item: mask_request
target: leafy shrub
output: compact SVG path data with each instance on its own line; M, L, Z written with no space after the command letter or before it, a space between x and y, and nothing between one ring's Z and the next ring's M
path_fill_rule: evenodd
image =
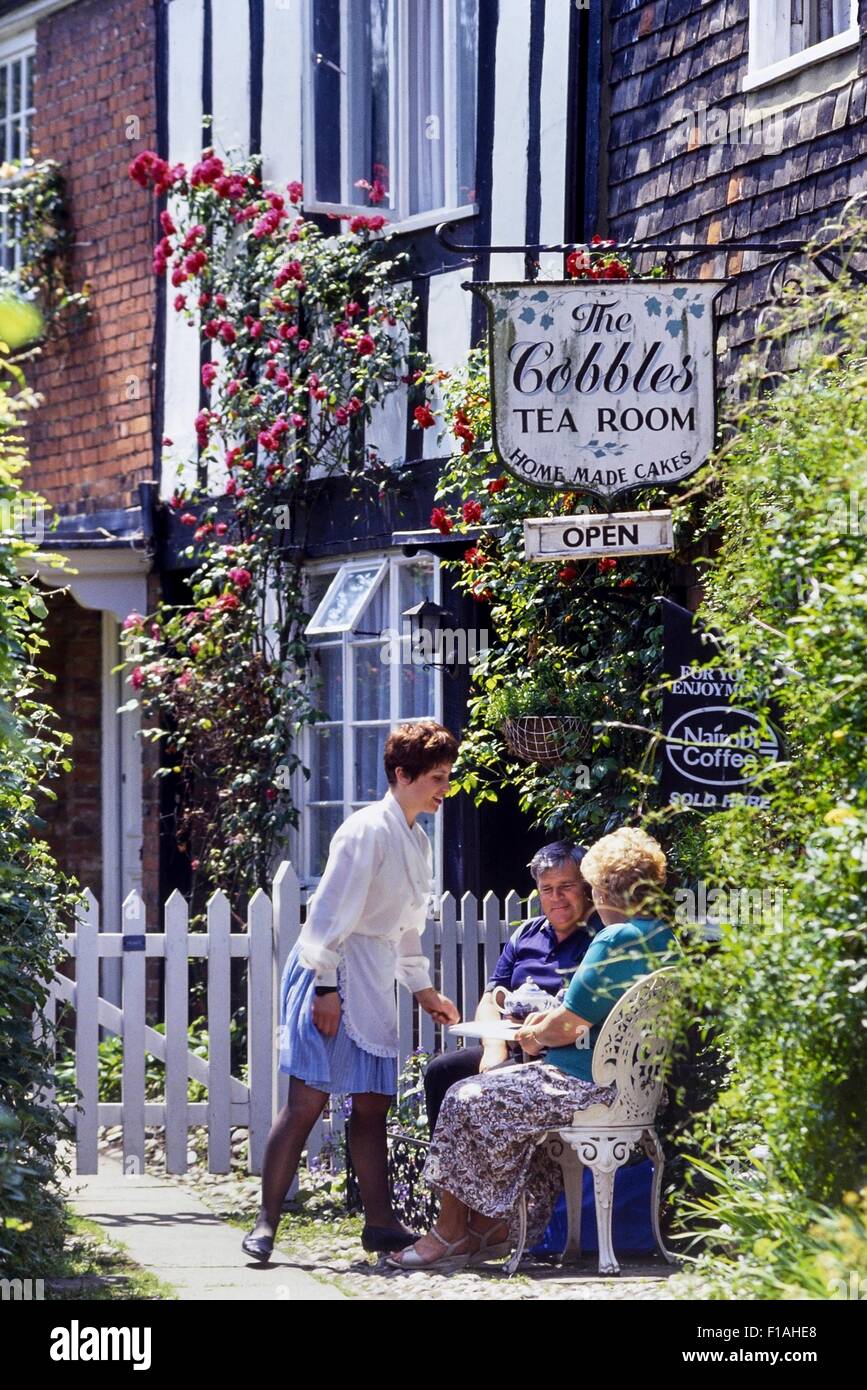
M867 500L867 312L863 292L844 275L837 284L818 287L786 308L761 340L752 365L753 388L728 414L729 435L716 460L719 486L706 520L723 535L720 549L707 569L705 610L743 682L740 703L782 726L787 754L767 781L768 806L738 805L707 818L683 811L671 824L681 868L707 885L773 895L774 910L723 924L720 946L695 975L693 986L705 1016L713 1019L727 1065L723 1085L712 1107L692 1126L693 1167L706 1192L681 1200L684 1230L719 1230L706 1259L754 1297L782 1297L802 1279L810 1297L828 1297L819 1291L817 1240L839 1241L853 1218L843 1195L862 1188L867 1167L867 1031L864 1014L867 963L867 513L859 514L859 499ZM843 223L835 237L844 260L867 235L867 225ZM777 367L795 342L797 361L781 376ZM759 1178L752 1153L758 1146L768 1153Z
M20 488L20 473L26 462L18 422L19 412L33 402L20 374L8 362L0 364L4 379L0 383L0 1139L0 1267L14 1275L39 1276L49 1270L63 1242L63 1208L55 1181L57 1140L69 1130L55 1106L41 1103L40 1094L51 1082L51 1027L45 1015L46 986L62 953L61 933L72 899L41 836L44 826L37 812L37 795L52 795L48 783L68 764L63 754L65 737L54 730L52 711L33 693L40 679L39 654L46 643L40 628L47 611L36 586L18 571L33 549L13 520L22 504L36 508L41 502ZM13 401L5 388L10 374L18 391Z

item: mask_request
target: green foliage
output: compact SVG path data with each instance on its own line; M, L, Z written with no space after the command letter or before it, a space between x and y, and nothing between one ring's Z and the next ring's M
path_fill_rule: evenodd
M110 1035L100 1040L98 1047L98 1098L100 1102L120 1102L122 1098L123 1041L119 1035ZM75 1058L73 1049L58 1047L55 1075L59 1102L63 1104L75 1104L78 1094L75 1084ZM145 1098L149 1103L165 1099L165 1062L146 1052ZM209 1054L209 1038L205 1018L198 1018L191 1022L187 1030L187 1046L190 1052L206 1061ZM189 1103L205 1102L208 1097L207 1085L191 1078L187 1082L187 1099ZM237 1017L233 1015L230 1024L230 1038L234 1049L241 1026ZM154 1031L165 1034L165 1022L153 1024ZM241 1080L245 1080L245 1067L240 1067ZM62 1018L57 1025L62 1027Z
M519 683L499 686L491 695L488 704L488 716L492 724L508 719L526 716L551 715L566 715L590 717L598 710L600 696L598 687L572 669L563 669L560 675L547 660L544 664L536 663ZM546 658L551 655L550 649L546 649Z
M5 289L16 294L23 292L37 303L45 322L47 336L81 327L90 309L89 286L75 292L71 287L69 259L75 234L69 220L64 177L60 167L54 160L28 161L0 167L9 225L13 227L20 262L16 271L0 270L0 293Z
M423 1079L425 1070L433 1055L422 1049L415 1049L406 1059L398 1079L398 1092L393 1106L389 1113L389 1127L411 1137L428 1140L429 1134Z
M431 518L444 529L472 532L473 540L460 560L442 562L455 570L457 587L474 599L489 604L495 639L474 665L468 720L455 773L457 785L478 803L495 799L504 782L516 788L521 809L550 834L584 838L589 830L610 828L655 802L655 772L640 767L646 732L658 723L661 700L653 679L661 667L662 619L653 597L669 587L672 562L666 557L535 563L524 557L523 520L528 516L567 515L594 510L573 493L546 494L518 479L501 475L491 444L491 412L486 349L475 349L444 385L444 430L463 442L443 470L438 496L444 504ZM592 745L562 765L550 767L520 762L506 748L502 728L504 717L543 713L577 714L593 725ZM691 538L693 502L684 502L677 510L677 543L684 548ZM664 495L657 489L644 489L637 495L640 506L660 505Z
M694 1261L687 1255L688 1277L682 1281L684 1290L691 1298L728 1300L738 1297L763 1300L862 1299L867 1292L867 1189L844 1193L839 1209L809 1202L785 1171L777 1175L769 1163L756 1156L751 1167L740 1172L708 1163L698 1164L710 1184L712 1196L684 1200L696 1234L700 1233L706 1248Z
M820 285L785 308L761 339L750 365L751 389L728 413L728 437L714 465L720 483L706 522L723 533L721 548L707 567L705 610L743 684L741 702L768 720L777 712L785 735L788 757L768 781L769 807L737 806L708 818L680 811L669 824L681 869L709 886L773 894L775 909L759 911L749 923L725 923L719 948L696 975L692 986L728 1062L726 1085L691 1134L706 1226L723 1229L709 1257L756 1297L799 1297L779 1291L802 1284L811 1297L830 1296L816 1291L816 1235L809 1233L818 1207L833 1209L846 1193L862 1187L867 1169L867 1032L864 1003L867 981L867 517L858 505L867 495L867 305L863 290L844 275L837 284ZM867 225L844 223L834 238L844 261L867 234ZM831 1239L842 1217L821 1219L822 1240ZM758 1144L769 1156L758 1177L750 1154ZM797 348L795 363L779 375L786 345ZM686 1230L697 1217L688 1198L681 1209Z
M46 644L40 628L47 609L35 584L20 574L33 548L14 524L22 506L37 508L41 500L21 490L20 475L26 463L19 423L20 412L32 402L19 373L2 361L0 388L0 1268L13 1274L44 1274L62 1244L63 1208L54 1184L56 1142L68 1129L55 1107L38 1103L39 1091L51 1084L51 1027L45 1016L46 986L62 953L61 931L72 900L42 837L44 825L37 811L37 797L53 795L49 783L69 765L63 751L69 738L57 732L52 711L38 698L40 653ZM41 1040L33 1037L33 1016L42 1030ZM18 394L11 398L6 385L10 376Z

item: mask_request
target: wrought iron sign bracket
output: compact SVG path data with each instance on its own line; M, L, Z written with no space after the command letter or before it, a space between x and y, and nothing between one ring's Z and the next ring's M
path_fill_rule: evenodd
M778 258L771 271L770 286L775 296L781 291L790 262L808 254L811 243L792 240L773 242L755 240L709 243L675 243L631 240L615 244L618 251L633 253L657 252L665 254L666 278L675 279L676 257L688 257L705 252L730 254L745 251L754 251ZM548 244L466 244L453 241L451 235L458 224L445 222L438 225L435 233L438 241L447 251L465 256L470 264L484 254L523 254L528 281L535 281L539 270L538 255L543 254L560 254L565 259L572 252L594 249L584 243ZM836 281L845 267L842 259L833 246L809 251L809 259L830 282ZM847 270L859 285L867 286L867 272L850 265Z

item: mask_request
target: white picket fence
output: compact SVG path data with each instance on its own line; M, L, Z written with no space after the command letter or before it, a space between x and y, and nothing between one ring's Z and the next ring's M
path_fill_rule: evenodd
M90 891L76 917L76 930L65 937L65 949L74 962L75 978L55 973L45 1016L54 1023L58 1001L67 1001L75 1010L75 1083L81 1094L78 1104L60 1106L75 1125L75 1160L78 1174L97 1173L99 1126L122 1126L124 1170L133 1173L145 1172L145 1128L164 1126L167 1172L186 1172L190 1126L208 1126L208 1170L219 1174L230 1171L232 1132L237 1126L249 1130L248 1171L260 1174L268 1132L288 1093L288 1077L277 1070L279 1018L278 990L284 964L305 918L300 886L291 863L284 862L273 879L271 899L261 890L250 901L245 931L230 931L230 902L219 892L208 901L206 932L188 931L188 903L176 891L164 906L164 931L148 931L144 906L137 893L126 898L120 931L100 930L100 908ZM491 893L480 904L469 893L457 904L451 894L442 895L424 933L423 947L433 961L435 984L471 1016L508 933L538 909L535 895L526 901L513 891L502 903ZM421 1011L407 990L398 988L400 1067L417 1047L427 1052L453 1049L458 1043ZM246 1079L230 1074L231 961L246 961L247 1023ZM189 1050L189 962L207 960L207 1057ZM122 1101L99 1101L99 1028L122 1037ZM165 1032L148 1025L146 1015L146 959L164 961ZM99 961L113 958L121 961L122 1008L99 996ZM145 1099L146 1053L165 1064L164 1098L158 1101ZM311 1135L307 1158L319 1153L327 1139L342 1130L342 1112L337 1108ZM207 1102L188 1101L188 1080L200 1081L207 1089ZM54 1090L43 1093L45 1101L55 1101Z

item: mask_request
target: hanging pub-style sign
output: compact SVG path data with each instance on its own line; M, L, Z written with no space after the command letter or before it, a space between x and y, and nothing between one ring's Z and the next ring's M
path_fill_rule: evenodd
M488 309L494 447L502 466L523 481L544 488L589 492L608 501L617 494L644 485L674 485L700 468L713 448L716 427L714 302L728 282L716 280L690 282L577 280L564 282L468 282L465 287L480 295Z

